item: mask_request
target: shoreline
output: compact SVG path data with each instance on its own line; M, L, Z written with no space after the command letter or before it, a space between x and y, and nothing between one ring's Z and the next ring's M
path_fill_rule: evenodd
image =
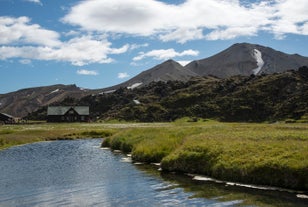
M124 153L130 153L132 161L146 163L161 163L161 168L165 171L205 175L212 178L234 182L254 184L259 185L274 186L307 192L308 188L308 138L308 124L262 124L240 123L224 123L212 121L198 123L171 123L156 125L144 124L127 127L116 128L112 125L96 124L53 124L8 126L0 127L0 149L41 141L48 141L66 139L104 138L102 146L109 147L114 150L120 150Z
M283 124L275 125L263 124L214 123L210 124L190 126L180 125L177 127L161 130L154 129L134 130L126 130L118 133L104 140L101 147L109 147L113 150L120 150L124 153L131 153L133 162L152 163L161 163L161 167L163 171L172 172L177 172L187 174L198 174L220 180L226 180L230 183L241 183L249 185L256 185L290 189L307 193L308 191L308 163L304 157L308 157L308 129L307 125L289 125ZM247 131L251 131L250 135ZM268 131L272 131L270 135Z

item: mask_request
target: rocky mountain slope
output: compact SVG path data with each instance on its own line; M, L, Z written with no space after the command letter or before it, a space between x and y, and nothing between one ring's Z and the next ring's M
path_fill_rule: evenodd
M296 69L300 67L308 64L308 57L304 57L296 54L291 55L275 50L271 48L253 44L243 43L233 45L227 49L211 57L199 60L194 61L185 66L185 68L201 76L209 75L213 75L222 78L227 78L236 75L241 75L248 76L252 74L256 75L261 73L270 74L278 72L281 72L292 69Z
M65 97L80 98L93 94L107 94L112 93L121 88L134 89L147 86L152 83L158 82L177 81L187 82L194 77L202 77L210 75L220 78L228 78L237 75L248 76L252 75L269 74L285 71L291 69L297 69L302 66L308 65L308 57L304 57L299 55L291 55L280 52L270 48L259 45L243 43L233 45L227 49L211 57L200 60L193 61L184 67L178 63L172 60L168 60L152 68L145 71L125 82L111 87L95 90L83 90L74 85L67 86L63 85L59 85L26 89L20 90L15 92L4 94L0 94L0 112L8 113L14 116L22 117L33 111L37 110L39 107L48 105L57 102L61 102Z
M37 110L39 107L51 104L52 103L61 101L67 97L81 98L88 95L94 93L98 92L95 90L90 90L82 89L74 85L53 85L51 86L39 87L24 89L9 93L5 94L0 94L0 112L7 113L14 116L21 117L26 116L30 112Z
M183 81L187 81L192 77L197 76L199 75L187 69L174 60L168 60L164 62L147 70L142 72L136 76L125 82L111 87L105 88L104 91L112 91L120 88L121 87L132 89L135 88L142 86L148 85L149 83L154 82L163 81L163 82L176 80Z
M153 122L154 121L170 121L184 117L190 117L194 120L200 118L204 119L208 118L226 121L256 122L285 120L294 121L308 122L308 67L301 67L298 71L293 70L280 73L270 74L243 76L234 76L226 79L222 79L210 76L202 77L194 77L185 82L181 81L153 82L145 86L131 90L126 88L122 88L112 93L84 97L80 100L76 99L67 100L64 104L79 105L89 105L91 109L91 114L94 119L98 117L103 120L116 119L131 121ZM42 109L32 114L33 118L46 116L46 109Z
M114 118L127 120L150 121L168 121L183 117L214 118L225 121L253 121L253 122L282 120L291 119L297 120L302 119L308 119L308 67L303 67L298 71L289 71L267 75L235 76L225 79L219 79L212 77L196 77L187 82L172 81L167 83L159 82L150 84L146 87L138 89L134 91L128 90L118 91L116 99L120 100L115 105L111 102L109 109L100 114L103 119ZM97 105L110 97L96 97ZM82 101L87 102L86 96ZM93 104L90 100L89 105ZM138 102L133 101L138 99Z

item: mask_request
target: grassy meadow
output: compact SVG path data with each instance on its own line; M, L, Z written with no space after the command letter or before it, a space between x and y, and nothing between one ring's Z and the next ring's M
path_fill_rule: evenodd
M201 174L224 180L247 183L266 185L302 190L308 190L308 124L293 124L277 123L273 124L231 123L224 123L213 121L187 122L185 119L171 123L95 123L85 124L81 123L61 124L52 124L4 125L0 126L0 150L11 146L40 141L51 140L102 137L106 137L102 146L132 154L132 159L137 162L153 163L151 162L161 163L162 170Z

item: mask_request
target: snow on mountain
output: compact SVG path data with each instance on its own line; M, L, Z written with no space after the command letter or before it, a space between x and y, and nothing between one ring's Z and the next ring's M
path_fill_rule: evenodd
M136 105L140 105L141 103L139 100L135 99L133 101Z
M258 67L252 70L254 75L257 75L261 70L264 65L264 62L262 58L262 54L259 50L255 49L254 49L253 53L253 57L254 57L257 63L257 65Z
M212 75L221 78L226 78L237 75L248 76L252 74L260 74L261 72L265 74L270 74L279 72L283 72L287 70L293 69L295 70L302 66L308 65L308 57L301 56L297 54L287 54L261 45L245 43L237 43L215 55L204 59L192 61L192 62L185 66L185 68L201 76Z
M48 95L59 92L59 89L57 89L55 90L50 92Z
M141 82L139 83L135 83L130 86L127 87L127 89L133 89L138 87L144 83Z

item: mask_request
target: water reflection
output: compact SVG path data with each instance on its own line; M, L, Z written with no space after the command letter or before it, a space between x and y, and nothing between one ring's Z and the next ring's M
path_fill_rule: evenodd
M308 207L308 199L297 198L296 193L263 190L259 190L248 188L227 185L223 183L218 183L207 181L202 181L194 180L189 176L181 174L171 173L166 173L158 171L156 167L147 165L138 165L137 168L153 176L157 176L163 178L163 180L171 183L170 186L176 186L176 188L182 188L185 193L191 194L190 198L203 198L211 200L215 200L219 202L222 206L228 205L237 206L243 206L278 207Z
M101 139L87 140L43 142L11 148L7 150L0 151L0 206L90 206L135 206L208 206L212 207L221 206L307 206L306 199L296 199L294 194L252 190L208 182L194 181L186 176L174 174L166 174L159 172L155 166L135 165L130 162L130 158L118 153L114 153L109 150L99 148Z

